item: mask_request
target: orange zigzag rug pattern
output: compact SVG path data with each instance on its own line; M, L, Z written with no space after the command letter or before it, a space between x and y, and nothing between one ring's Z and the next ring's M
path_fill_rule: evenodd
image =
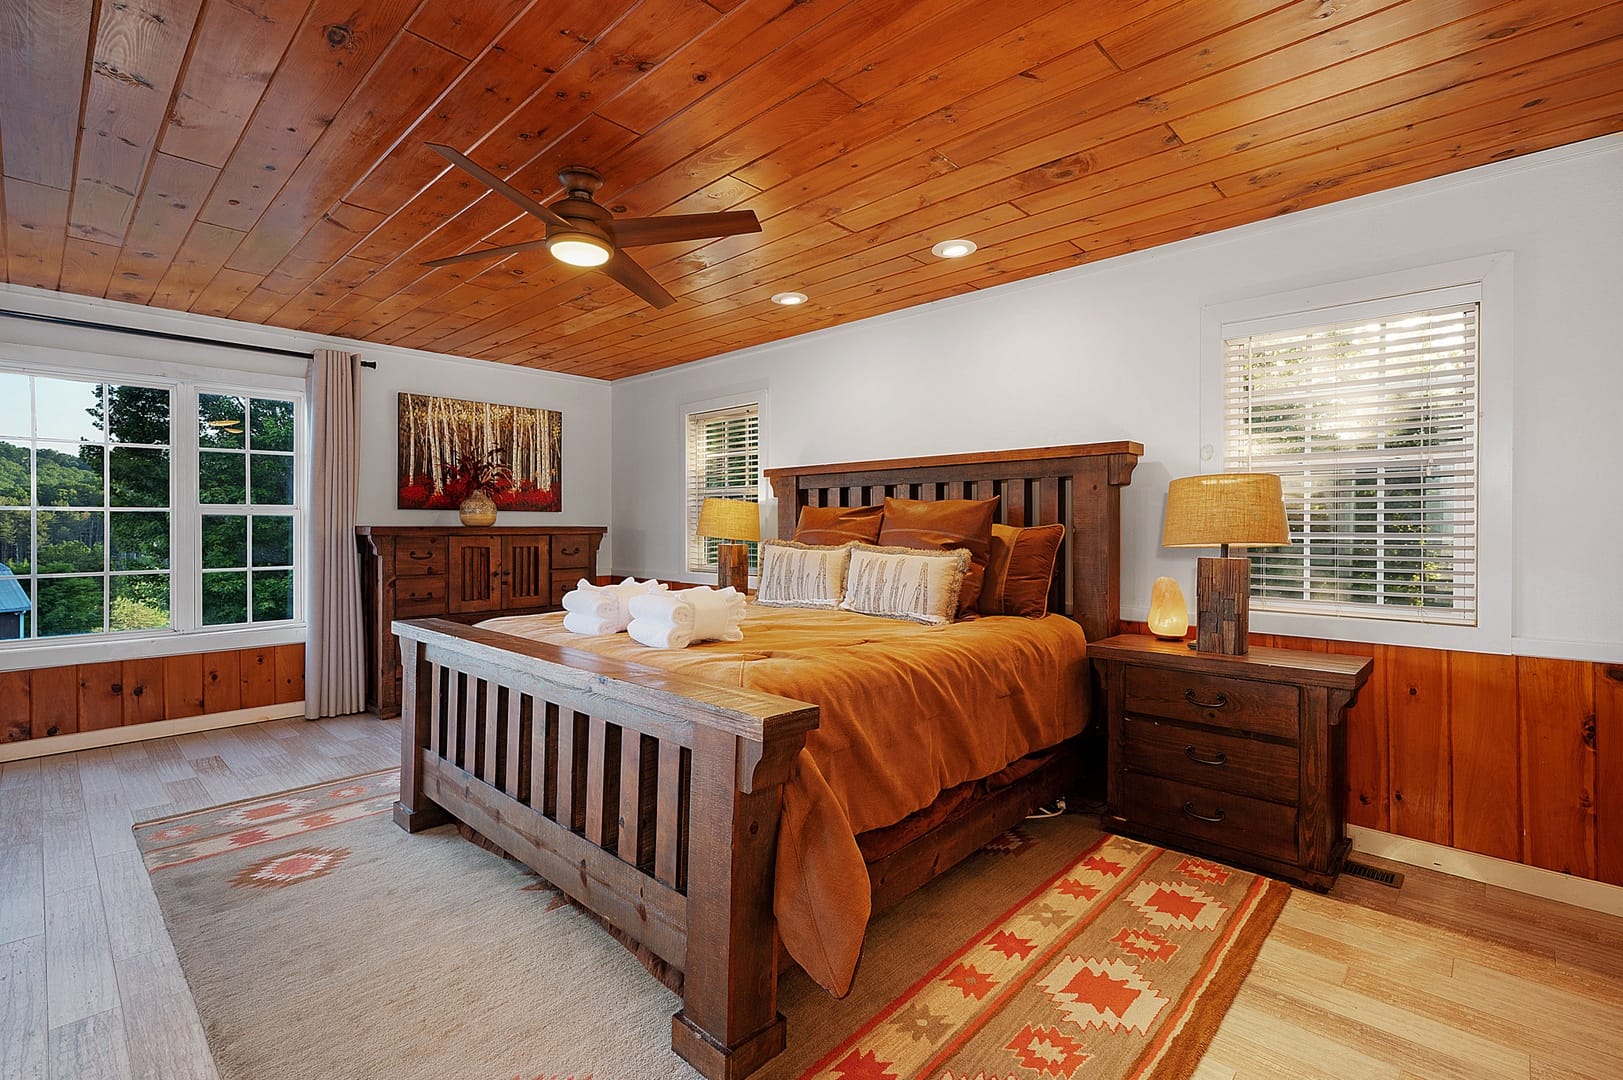
M804 1074L802 1080L1183 1080L1194 1068L1290 893L1288 885L1226 866L1108 835L1068 867L986 927Z

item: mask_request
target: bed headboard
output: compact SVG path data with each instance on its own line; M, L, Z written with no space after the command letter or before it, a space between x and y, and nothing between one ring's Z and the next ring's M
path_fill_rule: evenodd
M1054 447L766 469L778 506L778 536L790 538L803 506L881 506L886 496L927 500L1001 497L997 520L1017 527L1062 522L1066 527L1049 607L1079 621L1091 641L1118 633L1120 614L1120 488L1125 487L1144 448L1134 441Z

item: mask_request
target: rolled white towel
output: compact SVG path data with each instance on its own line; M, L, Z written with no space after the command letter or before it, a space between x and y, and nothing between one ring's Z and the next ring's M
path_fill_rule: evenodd
M632 577L612 586L597 586L581 578L576 588L565 595L562 602L565 611L603 621L604 628L592 632L598 634L623 632L630 620L629 601L634 596L660 592L668 588L665 584L651 580L638 582ZM570 626L566 618L566 630Z
M622 599L617 592L583 584L564 595L562 605L565 611L600 619L616 619L622 606Z
M739 626L746 610L744 598L733 588L714 590L706 587L633 597L630 606L632 619L626 630L638 643L657 648L682 648L694 642L713 640L738 641L744 637Z
M575 634L587 636L601 636L617 634L627 627L616 619L604 619L573 611L565 612L563 625L566 630Z

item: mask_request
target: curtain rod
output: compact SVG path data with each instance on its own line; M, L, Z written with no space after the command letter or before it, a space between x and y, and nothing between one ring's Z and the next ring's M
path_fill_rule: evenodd
M224 347L264 354L308 359L310 353L272 347L239 343L204 337L131 327L98 323L85 320L4 309L0 309L0 316L10 317L58 325L139 336L158 339ZM361 367L376 368L376 361L361 360Z

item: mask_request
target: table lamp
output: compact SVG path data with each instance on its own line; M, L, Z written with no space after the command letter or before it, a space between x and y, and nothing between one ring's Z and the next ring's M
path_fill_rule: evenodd
M711 539L739 541L758 541L760 537L758 504L752 501L718 498L705 498L702 503L696 529L697 535ZM744 543L721 543L717 545L718 588L734 587L741 593L747 592L748 583L748 546Z
M1217 473L1174 479L1169 486L1162 545L1168 547L1221 547L1221 557L1200 557L1197 572L1197 651L1242 656L1248 651L1250 567L1249 557L1229 557L1229 546L1280 546L1290 542L1279 476L1266 473Z

